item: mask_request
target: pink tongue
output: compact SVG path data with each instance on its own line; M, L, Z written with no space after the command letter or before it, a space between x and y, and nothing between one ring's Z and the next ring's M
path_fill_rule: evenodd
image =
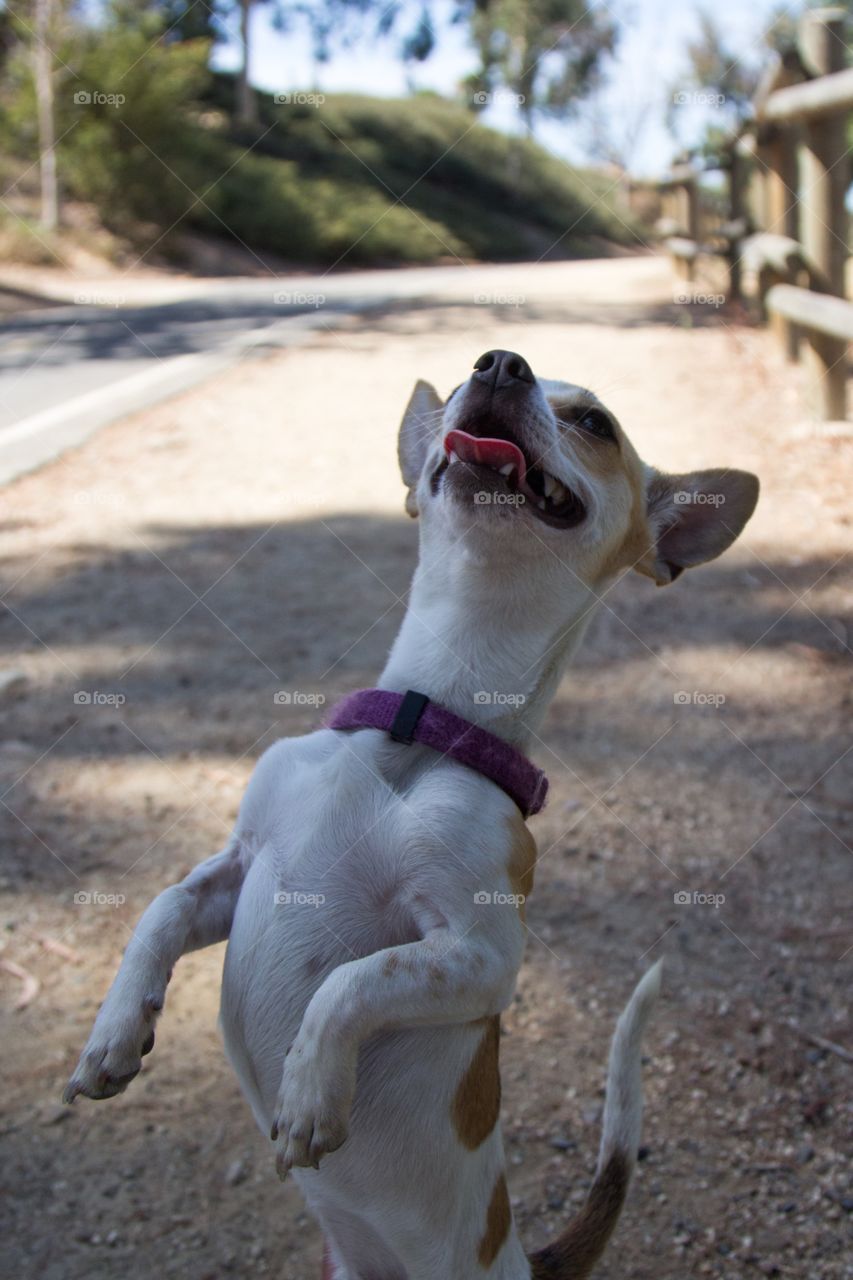
M446 453L454 453L464 462L483 465L499 470L509 463L516 469L519 479L523 479L527 470L523 453L516 445L509 441L496 438L479 438L460 430L451 430L445 438L444 445Z

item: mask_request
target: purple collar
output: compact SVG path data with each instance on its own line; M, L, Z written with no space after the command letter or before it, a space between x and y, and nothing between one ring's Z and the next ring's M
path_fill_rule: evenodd
M377 689L363 689L351 693L333 708L326 722L327 727L337 730L372 728L386 731L394 740L409 744L415 741L428 746L479 772L497 784L514 800L526 818L540 811L544 805L548 787L547 777L521 753L504 740L431 701L424 695L411 690L403 694Z

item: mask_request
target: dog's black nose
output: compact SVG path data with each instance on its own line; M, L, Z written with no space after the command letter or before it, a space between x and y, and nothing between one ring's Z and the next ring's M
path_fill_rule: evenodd
M522 383L533 384L535 380L532 370L526 361L518 353L502 350L493 350L483 354L475 363L473 379L491 385L497 389Z

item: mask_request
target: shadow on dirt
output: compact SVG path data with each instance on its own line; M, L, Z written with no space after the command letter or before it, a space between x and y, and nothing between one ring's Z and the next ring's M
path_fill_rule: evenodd
M374 683L400 621L416 552L417 526L405 517L338 515L275 525L197 528L143 527L132 551L85 544L68 549L74 563L49 582L29 574L8 592L0 619L0 653L45 646L62 656L62 677L8 701L2 715L3 737L21 748L6 761L7 792L0 820L10 838L7 854L26 883L65 884L68 875L95 871L110 846L120 865L133 865L137 852L123 812L105 795L99 817L100 849L74 843L57 858L45 857L43 845L63 818L43 795L32 810L27 797L40 772L30 768L43 751L56 762L94 767L128 756L166 762L191 758L200 740L238 776L276 737L307 732L321 721L323 708L350 689ZM758 563L745 550L685 577L673 590L657 593L648 581L631 574L606 595L585 645L550 712L536 755L550 772L560 773L584 805L627 768L648 772L650 789L659 793L662 761L682 775L668 801L676 824L682 796L703 789L709 768L717 779L733 770L752 778L762 794L772 781L762 761L785 774L785 756L804 745L784 715L785 689L774 692L777 717L750 731L750 743L760 743L756 759L718 723L732 706L731 680L719 677L749 653L779 650L819 674L846 660L834 618L824 618L808 593L812 585L839 587L850 569L817 556L790 563ZM765 690L738 690L736 710L760 713ZM664 730L670 737L644 764L634 764ZM834 759L841 747L834 737L821 745L820 758ZM107 626L89 621L106 601L111 604ZM711 718L695 714L711 697ZM695 698L696 670L707 675ZM10 563L6 575L13 580L22 568ZM782 785L807 785L801 776Z

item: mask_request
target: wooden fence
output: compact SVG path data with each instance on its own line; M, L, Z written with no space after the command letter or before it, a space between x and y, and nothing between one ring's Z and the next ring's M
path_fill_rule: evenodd
M845 279L849 249L848 215L845 200L851 177L851 155L847 134L853 103L853 68L846 68L845 11L837 8L810 10L801 19L797 46L772 66L754 99L754 118L741 135L728 142L716 165L726 175L722 214L719 198L710 208L696 168L680 165L660 187L663 212L669 234L666 242L679 275L693 280L700 255L712 254L727 261L729 299L742 299L745 264L756 278L755 306L778 334L790 359L803 358L808 367L810 406L816 416L831 420L845 417L849 343L853 340L853 303L846 300Z

